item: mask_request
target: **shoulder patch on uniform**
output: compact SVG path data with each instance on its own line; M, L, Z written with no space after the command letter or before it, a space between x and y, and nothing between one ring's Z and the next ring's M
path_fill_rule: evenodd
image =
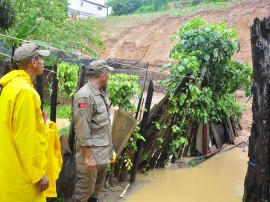
M80 103L78 103L78 108L82 108L80 109L86 108L86 103L84 102Z

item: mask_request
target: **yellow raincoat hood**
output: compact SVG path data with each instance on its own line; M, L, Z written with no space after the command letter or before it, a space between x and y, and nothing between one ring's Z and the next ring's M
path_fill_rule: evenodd
M41 104L39 96L35 90L28 74L22 70L14 70L4 76L0 79L0 85L3 87L0 95L0 141L1 139L0 150L0 202L44 202L46 201L44 192L38 192L35 184L42 178L46 171L46 140L45 125L42 117L42 113L40 108Z
M26 74L27 73L21 70L16 70L18 71L14 70L16 71L11 71L11 72L3 76L0 80L0 85L4 86L3 87L7 85L8 82L12 81L12 79L14 79L16 77L23 77L27 78L28 76L28 78L30 77Z

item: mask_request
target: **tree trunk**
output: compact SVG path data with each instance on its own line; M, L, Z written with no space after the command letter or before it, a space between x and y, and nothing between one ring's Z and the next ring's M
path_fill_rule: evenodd
M261 21L257 17L254 21L254 24L251 28L251 35L252 55L254 72L253 95L254 95L252 108L253 114L253 121L250 139L249 140L249 156L248 169L245 181L245 187L243 201L245 202L249 202L270 201L270 70L270 17Z

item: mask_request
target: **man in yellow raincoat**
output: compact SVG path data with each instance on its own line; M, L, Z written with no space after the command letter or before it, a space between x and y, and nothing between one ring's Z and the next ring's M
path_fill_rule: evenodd
M40 97L33 87L33 83L37 75L42 75L44 66L42 56L47 56L51 53L46 50L40 50L35 44L24 44L15 50L14 59L20 69L12 71L4 76L0 80L0 141L0 202L45 202L46 200L44 191L48 188L49 184L48 178L45 174L46 170L46 135L45 126L40 107L41 105Z

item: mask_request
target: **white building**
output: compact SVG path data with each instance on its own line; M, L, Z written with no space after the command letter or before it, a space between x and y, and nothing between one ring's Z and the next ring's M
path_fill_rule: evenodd
M100 18L105 17L108 15L112 12L112 9L106 7L107 0L69 0L68 12L71 17L89 18Z

